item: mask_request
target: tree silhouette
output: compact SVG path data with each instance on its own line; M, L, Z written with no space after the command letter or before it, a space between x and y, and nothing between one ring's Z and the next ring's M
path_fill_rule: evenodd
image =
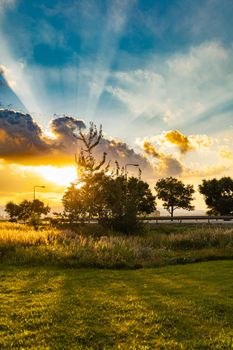
M17 221L19 213L19 205L16 204L11 201L12 202L8 202L5 207L5 211L9 216L11 221Z
M149 185L140 179L134 178L126 179L124 167L120 168L119 163L115 161L116 168L109 172L110 161L105 167L106 157L106 153L104 152L101 160L99 162L93 154L93 150L99 145L103 136L102 131L102 127L98 130L95 124L90 123L89 131L84 134L80 128L78 138L82 143L81 150L78 157L76 157L76 161L79 177L79 182L70 186L65 193L62 200L64 206L65 214L69 219L70 222L81 221L89 218L89 222L93 218L97 218L100 222L121 227L121 231L134 230L138 223L137 216L143 213L151 213L154 209L154 202L155 198L149 189Z
M95 124L91 122L88 133L84 134L80 128L79 132L79 136L76 138L82 142L81 150L78 157L76 155L75 157L79 178L82 179L87 176L91 176L95 172L101 170L102 166L106 163L106 152L104 152L102 156L102 160L98 162L93 155L93 150L100 142L103 136L102 129L102 125L98 130ZM107 171L109 166L108 164L105 170Z
M24 200L18 205L12 202L8 202L6 205L5 210L8 214L10 217L10 219L17 220L21 220L24 222L28 221L30 219L35 218L40 219L41 215L45 215L49 213L50 209L49 206L47 206L41 201L37 199L32 201Z
M128 179L123 175L115 177L111 177L108 182L105 183L106 188L104 189L107 212L110 216L105 221L107 225L111 225L115 229L125 233L132 233L138 229L140 225L139 226L138 216L148 214L155 210L155 197L153 196L148 184L140 179L133 177Z
M170 214L172 218L174 215L174 211L179 208L191 211L195 207L190 204L193 199L192 195L195 191L194 190L193 185L185 185L180 181L172 177L164 178L158 180L156 184L155 189L157 193L157 198L163 200L163 206Z
M73 184L67 189L64 195L62 200L64 207L66 216L68 217L70 222L83 221L87 219L91 220L94 217L101 219L105 213L105 182L109 181L109 177L103 172L96 172L91 175L85 177L85 181L78 186Z
M210 209L207 213L211 215L233 215L233 179L229 177L223 177L218 180L216 178L209 180L203 180L201 185L199 185L199 191L204 197L206 205Z

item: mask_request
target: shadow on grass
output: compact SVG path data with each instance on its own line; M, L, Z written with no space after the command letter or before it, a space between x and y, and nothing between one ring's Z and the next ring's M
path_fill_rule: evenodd
M5 349L13 348L42 349L176 349L229 349L230 339L232 332L233 299L229 298L232 282L229 273L233 263L219 263L214 265L209 263L175 267L130 271L125 271L78 269L37 268L13 268L5 267L1 273L1 294L3 301L1 314L3 327L0 348ZM223 280L226 284L226 289L222 289ZM6 327L8 321L11 327Z

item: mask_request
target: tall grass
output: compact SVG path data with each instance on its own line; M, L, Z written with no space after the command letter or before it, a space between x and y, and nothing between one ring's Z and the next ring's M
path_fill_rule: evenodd
M89 227L79 228L78 232L66 229L63 230L50 227L37 231L30 227L25 225L9 223L0 223L0 261L5 263L37 265L40 264L47 264L65 266L83 267L120 268L127 267L131 268L159 266L160 265L191 262L214 259L220 259L233 258L233 227L196 226L191 228L187 226L182 226L174 228L171 226L164 231L164 226L153 231L149 231L143 235L129 236L119 235L107 231L107 235L99 235L100 230L97 226Z

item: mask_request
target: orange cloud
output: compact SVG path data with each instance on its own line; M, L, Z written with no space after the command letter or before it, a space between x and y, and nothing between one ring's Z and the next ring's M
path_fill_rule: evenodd
M183 134L176 130L170 130L172 131L168 131L164 136L165 139L172 144L176 145L179 148L180 152L184 154L185 153L194 149L194 147L190 141L188 137L184 136Z
M160 176L169 176L167 175L177 176L181 175L183 171L183 165L176 159L170 155L159 152L154 145L153 145L148 141L144 141L143 146L143 148L147 155L149 155L158 160L158 162L155 166L155 168L156 172L160 174Z

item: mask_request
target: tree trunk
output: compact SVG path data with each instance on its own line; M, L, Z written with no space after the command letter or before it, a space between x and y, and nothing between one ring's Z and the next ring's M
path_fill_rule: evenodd
M173 220L174 214L173 216L174 212L174 209L172 205L171 208L171 221L173 221Z

